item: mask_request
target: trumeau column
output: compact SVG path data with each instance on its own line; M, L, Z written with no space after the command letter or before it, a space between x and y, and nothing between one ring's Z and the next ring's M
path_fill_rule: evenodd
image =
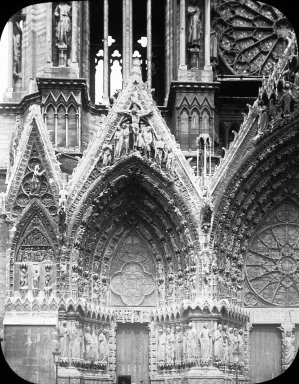
M152 8L151 0L147 0L147 78L148 88L151 89L152 85L152 35L152 21L151 6Z
M204 69L207 70L212 70L212 68L210 64L210 0L205 0L205 44L204 48L205 60Z
M108 38L108 33L109 35L108 28L108 21L109 13L108 4L108 0L104 0L104 53L103 74L103 104L108 104L109 100L109 89L108 91L109 83L109 57Z
M179 68L185 70L187 69L186 62L186 14L185 16L186 9L185 4L185 0L180 0L180 45L179 64Z

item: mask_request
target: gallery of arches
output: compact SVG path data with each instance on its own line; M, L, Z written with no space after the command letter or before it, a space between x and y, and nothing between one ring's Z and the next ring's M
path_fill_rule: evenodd
M38 384L253 384L282 376L291 370L299 345L299 64L296 31L288 16L269 1L263 2L252 0L100 0L41 2L24 6L7 19L1 38L0 169L0 336L3 355L9 367L20 378Z

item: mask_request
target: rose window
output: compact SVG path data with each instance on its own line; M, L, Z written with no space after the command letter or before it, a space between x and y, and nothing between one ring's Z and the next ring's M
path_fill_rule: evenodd
M293 30L289 22L281 12L272 6L257 1L249 0L243 1L223 0L219 0L217 8L217 14L213 21L214 28L218 36L219 54L229 73L237 75L267 75L276 63L287 45L286 36Z
M264 225L253 239L249 248L246 259L245 269L248 283L251 288L260 298L269 303L284 306L295 305L299 305L299 232L298 211L294 205L290 202L286 202L273 212Z

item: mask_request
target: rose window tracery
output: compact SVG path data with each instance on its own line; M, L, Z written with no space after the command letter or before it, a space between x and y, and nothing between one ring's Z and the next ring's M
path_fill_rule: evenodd
M279 206L268 218L263 226L253 239L248 250L245 267L248 283L251 289L262 299L268 303L284 306L295 305L299 305L299 229L298 208L289 201Z
M224 0L219 0L217 7L217 13L213 21L213 25L218 37L219 55L230 73L237 75L267 75L276 63L287 45L287 37L293 29L290 23L280 11L269 5L257 1L249 0L244 1Z
M128 305L133 306L150 304L155 302L155 290L156 286L154 277L156 272L154 262L152 258L150 250L142 239L136 234L131 233L120 242L112 259L110 269L110 285L112 297L111 300L114 305Z

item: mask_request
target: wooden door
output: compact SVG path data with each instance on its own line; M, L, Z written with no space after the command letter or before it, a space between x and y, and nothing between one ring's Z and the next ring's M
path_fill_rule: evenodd
M116 348L116 368L117 376L131 376L131 383L139 384L142 379L145 384L149 384L149 356L148 352L149 348L149 336L147 327L142 325L127 325L119 325L117 329L116 340L117 341Z
M252 384L259 383L269 380L278 376L281 374L281 332L276 325L254 325L251 332L250 341L250 354L251 358L250 360L251 370L250 375Z

